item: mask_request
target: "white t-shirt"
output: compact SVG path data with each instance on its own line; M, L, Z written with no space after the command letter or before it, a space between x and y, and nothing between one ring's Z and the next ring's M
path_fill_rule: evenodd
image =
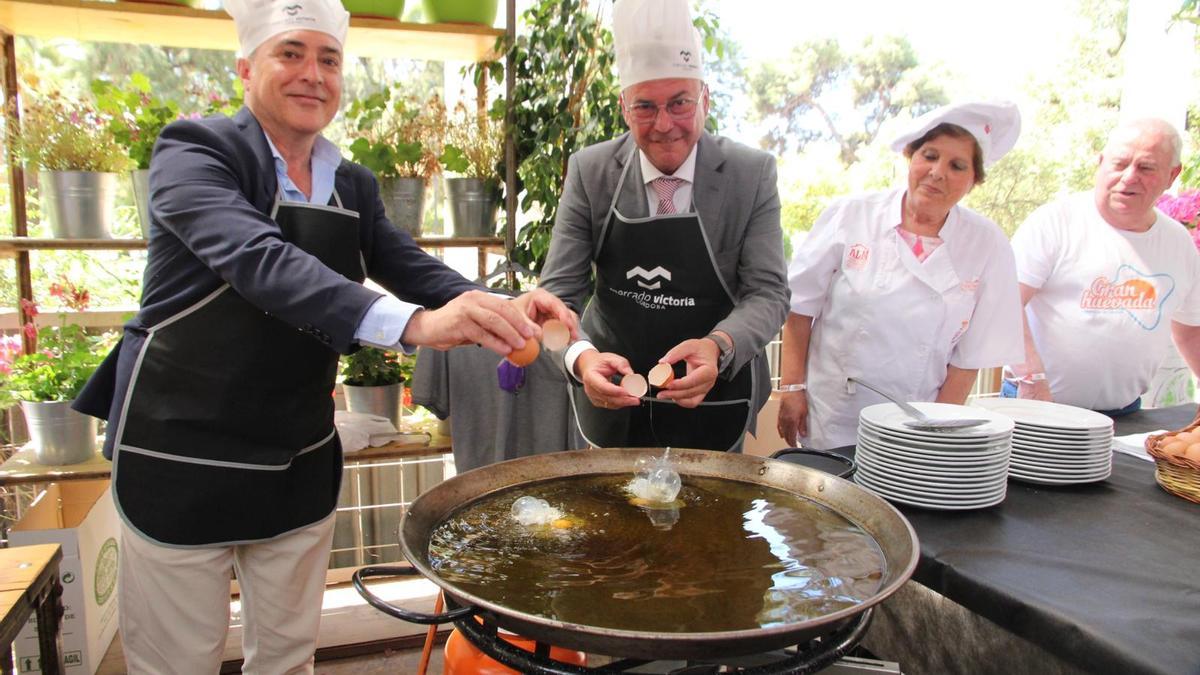
M815 317L808 353L809 446L826 449L854 443L859 410L884 399L863 388L848 388L847 376L860 377L912 402L935 399L951 365L965 370L998 366L1023 352L1019 293L1012 251L1002 230L987 218L959 205L952 209L938 235L944 241L923 261L918 261L910 246L898 235L904 189L838 199L822 213L789 267L792 313Z
M1154 372L1165 356L1171 339L1171 321L1200 326L1200 256L1186 228L1157 210L1157 221L1145 232L1130 232L1114 228L1098 215L1091 191L1070 196L1039 208L1023 223L1011 241L1016 255L1019 282L1038 289L1026 308L1030 326L1055 401L1097 410L1112 410L1127 406L1146 391Z

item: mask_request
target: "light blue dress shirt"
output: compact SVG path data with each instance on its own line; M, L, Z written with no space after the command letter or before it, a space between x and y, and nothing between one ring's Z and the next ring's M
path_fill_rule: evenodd
M273 157L282 201L328 205L334 192L336 170L342 160L341 154L336 145L318 135L313 147L311 165L312 177L311 198L305 196L288 175L286 162L268 136L267 141ZM388 294L383 294L367 311L355 332L355 339L361 344L413 354L416 348L401 344L400 338L411 317L422 306L404 302Z

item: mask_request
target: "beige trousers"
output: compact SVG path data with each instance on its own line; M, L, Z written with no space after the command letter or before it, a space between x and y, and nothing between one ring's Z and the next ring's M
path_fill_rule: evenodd
M129 674L209 675L219 672L230 616L230 574L236 571L242 602L244 673L267 675L312 674L326 572L335 521L333 514L314 525L267 542L204 548L172 548L152 543L122 523L118 584L120 633Z

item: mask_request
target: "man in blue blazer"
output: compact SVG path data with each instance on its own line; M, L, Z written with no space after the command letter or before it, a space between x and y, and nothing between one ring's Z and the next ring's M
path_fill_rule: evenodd
M151 231L141 310L126 327L123 339L75 403L80 410L109 420L104 453L113 459L113 493L123 523L119 572L120 628L130 673L217 673L229 620L229 580L236 571L242 598L244 672L311 673L341 474L341 451L334 428L332 394L339 355L365 345L410 351L419 344L442 348L475 342L504 355L541 334L538 322L552 315L574 327L573 313L543 290L508 301L486 292L426 253L387 220L372 173L347 161L320 133L338 111L348 15L337 0L226 0L225 7L235 19L243 56L236 61L247 104L235 117L176 122L162 131L151 165ZM361 285L368 276L389 292L381 293Z
M574 409L585 441L595 446L674 446L737 451L770 392L764 347L779 331L789 308L774 157L704 131L709 101L700 57L702 49L685 0L620 0L613 9L613 38L622 90L621 109L630 131L619 138L588 147L571 157L541 284L577 310L588 304L581 325L587 337L567 349L566 366L582 386L573 388ZM668 363L677 377L647 398L612 382L617 375L645 374Z

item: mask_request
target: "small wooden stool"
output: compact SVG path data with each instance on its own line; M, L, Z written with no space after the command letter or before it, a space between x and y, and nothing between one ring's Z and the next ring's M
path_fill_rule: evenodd
M61 547L57 544L41 544L0 549L0 645L4 646L0 658L0 673L12 673L12 644L32 614L36 612L38 629L41 669L42 675L61 675L66 671L63 659L60 621L63 615L62 588L59 578L59 565L62 558Z

